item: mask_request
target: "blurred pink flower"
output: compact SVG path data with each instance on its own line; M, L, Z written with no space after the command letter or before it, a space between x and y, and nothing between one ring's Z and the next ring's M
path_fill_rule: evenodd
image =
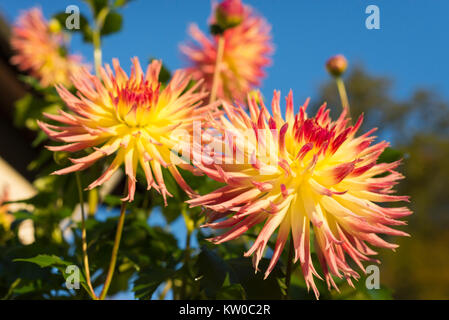
M63 32L57 28L51 28L49 24L44 18L39 8L32 8L21 15L18 20L12 31L11 44L16 53L11 59L11 63L17 65L20 70L29 72L33 76L40 80L40 84L44 87L52 86L56 84L61 84L65 86L70 86L70 76L79 71L83 65L81 62L82 58L77 55L72 55L67 53L66 43Z
M255 13L249 6L244 6L243 20L238 26L225 30L223 35L224 39L224 45L223 60L220 67L220 71L219 82L217 92L217 97L229 101L235 100L243 102L247 94L254 88L261 84L261 80L265 75L263 69L271 63L269 56L273 51L273 47L271 42L270 27L267 23L264 18ZM204 79L206 88L210 93L211 90L217 55L218 37L209 38L200 31L196 24L192 24L189 29L190 35L198 44L185 44L181 46L181 50L191 63L188 70L193 76L195 80Z

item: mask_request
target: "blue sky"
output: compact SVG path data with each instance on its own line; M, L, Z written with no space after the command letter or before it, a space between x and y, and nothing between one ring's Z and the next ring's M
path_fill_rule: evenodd
M323 65L329 56L339 53L346 55L351 65L361 62L371 73L390 76L395 80L393 93L400 98L406 98L416 87L423 86L435 89L449 99L449 83L446 79L449 72L449 52L447 16L449 9L449 1L441 0L421 1L385 0L368 1L356 0L324 0L314 1L292 0L248 0L247 2L265 16L272 26L273 39L276 49L272 66L267 70L268 76L263 83L262 92L271 99L272 89L280 89L284 96L291 87L298 102L309 96L314 96L320 83L328 77ZM161 58L171 70L186 66L178 49L179 44L187 39L187 26L194 21L205 31L207 27L207 20L210 15L210 0L187 1L183 0L134 0L122 10L124 17L123 32L103 38L104 62L109 62L114 57L118 57L126 70L131 56L138 56L142 61L151 56ZM12 22L22 10L39 4L47 17L64 10L67 5L78 4L82 13L89 14L83 1L47 0L42 1L24 0L1 2L0 11ZM380 7L380 30L367 30L365 26L365 7L371 3ZM74 37L72 45L73 49L92 61L92 48L82 42L79 37Z

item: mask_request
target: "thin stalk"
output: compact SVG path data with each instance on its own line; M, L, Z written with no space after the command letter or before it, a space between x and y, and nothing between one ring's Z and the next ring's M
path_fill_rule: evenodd
M351 117L349 101L348 98L344 83L343 79L341 77L337 77L335 78L339 94L342 106L342 108L347 110L347 116L350 117Z
M173 281L169 279L170 280L167 280L166 284L163 289L160 295L159 296L159 300L164 300L166 296L166 295L172 287Z
M82 234L81 236L82 240L82 244L83 262L86 278L87 284L90 291L89 294L94 300L98 299L94 291L91 281L88 256L87 249L87 237L86 233L85 220L84 199L80 174L79 172L75 172L78 190L80 204L81 212L81 226Z
M93 37L94 53L94 57L95 71L98 76L100 72L100 68L102 64L102 56L101 41L100 32L98 31L93 31Z
M195 225L193 221L188 214L188 213L185 207L182 209L182 213L186 227L186 244L184 252L184 263L183 268L185 269L183 274L181 287L180 294L181 299L185 299L187 286L187 275L189 271L190 256L191 246L191 239L193 231L195 227Z
M115 269L117 259L117 255L121 239L125 218L126 209L127 203L126 201L122 201L119 219L116 232L114 243L112 251L111 258L104 286L101 292L99 299L104 300L107 294L107 292L111 283Z
M101 30L103 27L106 18L109 13L109 8L105 7L98 14L95 19L95 25L92 33L92 37L94 49L94 55L95 71L98 77L99 71L102 64L102 60L101 37Z
M291 236L290 239L290 243L289 248L287 265L286 272L286 277L285 284L286 286L284 299L289 299L289 292L291 280L292 271L293 263L293 257L294 249L293 236Z
M100 74L100 70L102 63L101 33L101 29L102 29L106 18L109 13L109 8L105 7L98 14L95 18L93 31L92 34L92 38L94 50L94 58L95 72L98 78ZM96 211L98 203L98 190L92 188L89 192L89 215L94 215ZM91 7L93 14L95 11L93 7Z
M90 216L94 216L97 210L98 202L98 196L99 196L97 187L93 189L89 190L88 199L88 215Z
M214 72L212 86L211 90L209 103L213 103L216 99L217 91L220 79L221 64L222 62L224 50L225 42L224 36L219 34L218 39L218 44L217 53Z

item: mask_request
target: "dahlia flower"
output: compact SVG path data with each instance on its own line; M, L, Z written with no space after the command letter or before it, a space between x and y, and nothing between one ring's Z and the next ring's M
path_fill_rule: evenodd
M45 87L57 84L70 85L70 76L79 70L81 66L81 57L76 55L71 55L67 53L65 37L64 33L59 30L52 30L49 24L44 18L40 8L33 8L23 13L19 18L12 30L11 44L16 53L11 59L11 63L17 65L20 70L27 71L33 76L40 80L40 84Z
M376 253L370 246L394 249L398 246L385 241L378 234L409 236L404 232L389 227L406 224L396 219L412 214L406 207L382 207L377 203L399 201L408 201L408 197L393 195L393 187L403 176L394 170L400 163L377 163L378 157L389 144L384 141L374 144L374 129L360 136L355 136L362 123L362 117L351 127L344 111L336 121L332 121L325 104L320 108L314 117L309 117L306 112L308 101L294 114L292 91L287 97L285 120L280 114L280 93L275 91L272 106L272 117L260 97L249 97L249 116L242 108L223 103L227 114L214 124L222 135L211 137L210 147L203 148L200 162L197 154L194 164L210 177L227 185L215 191L188 201L191 206L205 206L209 219L204 226L216 229L229 228L226 232L211 239L216 244L238 238L251 228L259 224L263 225L254 243L244 256L253 255L253 263L256 270L271 236L277 231L277 241L265 277L272 271L281 255L290 233L293 238L294 262L299 260L307 286L312 288L317 298L319 294L313 277L321 278L311 259L311 240L314 239L314 246L327 286L338 289L332 277L345 278L351 286L351 278L358 279L360 275L351 267L350 259L364 272L363 261L375 261L370 256Z
M183 70L176 71L168 85L162 89L158 79L162 63L155 60L148 67L145 75L142 70L138 58L132 58L133 68L129 77L120 66L118 60L113 60L114 74L109 64L100 69L100 77L92 75L85 69L73 76L72 81L78 92L76 97L60 84L56 87L59 94L73 114L60 110L58 115L46 114L46 117L59 123L55 125L39 122L40 126L51 139L65 143L59 146L49 146L49 150L72 152L93 148L93 152L81 158L71 159L73 165L53 173L60 175L86 169L100 159L114 154L114 159L102 175L87 187L91 189L103 184L124 162L128 183L128 195L123 201L133 201L136 185L136 171L139 164L145 173L148 189L152 187L159 191L166 201L166 196L170 195L165 186L161 167L167 168L181 187L191 194L193 193L181 176L176 166L172 164L172 159L180 160L170 150L181 142L172 133L175 129L185 131L188 135L192 130L193 122L202 120L205 114L213 109L211 105L198 107L207 93L203 92L195 92L201 84L200 82L187 90L190 79ZM193 170L188 163L179 163L180 167Z
M248 6L244 6L243 20L238 26L225 30L223 34L224 42L223 58L220 68L219 82L217 88L217 96L218 98L230 101L236 100L243 101L250 90L260 85L261 80L265 75L263 68L272 62L268 56L273 50L271 42L270 27L264 19L258 15ZM193 24L189 29L190 35L198 44L181 45L181 50L190 62L190 66L188 70L196 80L204 79L207 90L211 91L213 78L216 62L219 41L217 35L210 39L200 31L197 25Z

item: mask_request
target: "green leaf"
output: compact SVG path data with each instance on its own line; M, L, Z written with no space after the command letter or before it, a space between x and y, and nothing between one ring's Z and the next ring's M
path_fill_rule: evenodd
M85 0L93 10L93 11L95 18L99 14L101 10L109 6L109 1L107 0Z
M126 5L127 4L133 0L115 0L114 5L116 7L122 7Z
M198 257L197 263L198 271L198 278L208 297L215 297L221 288L226 278L232 271L224 260L213 251L208 249L204 245Z
M216 298L219 300L242 300L246 299L246 296L245 291L241 284L231 284L229 274L227 274L222 288L217 292Z
M169 69L164 65L166 64L162 64L161 70L159 76L159 81L163 84L167 84L171 77L171 73ZM152 57L150 59L150 64L153 60L157 60L156 58Z
M112 207L118 207L122 204L121 197L114 195L109 195L109 194L105 196L103 201L107 206Z
M19 75L18 77L20 80L34 89L39 92L45 90L45 88L41 86L38 80L34 77L26 75Z
M203 246L197 261L197 266L198 272L197 277L203 290L207 298L223 299L226 297L235 298L243 296L248 299L281 299L283 295L282 292L282 282L285 277L278 264L274 269L268 278L264 280L264 276L262 272L255 273L250 259L246 258L238 258L223 260L219 255ZM270 260L265 258L260 261L259 266L261 270L266 270ZM234 285L239 284L243 290L238 286Z
M17 278L11 285L8 291L8 293L0 300L6 300L10 298L13 295L14 291L18 285L19 285L22 280L21 278Z
M266 299L281 299L283 295L282 287L285 276L281 270L280 261L276 266L267 279L264 280L264 273L262 272L255 273L255 272L250 259L246 258L234 258L226 261L232 270L234 277L230 278L236 283L240 283L245 290L247 299L263 300ZM260 270L266 270L271 259L264 258L260 261L259 266Z
M245 290L241 284L233 284L228 286L221 288L217 294L216 298L219 300L245 300L246 298Z
M89 22L87 18L82 14L80 14L80 29L66 29L66 20L69 15L71 15L64 12L59 12L52 17L57 20L58 20L61 25L64 29L65 30L69 32L78 32L82 34L83 36L83 41L88 42L92 42L92 30L89 24Z
M36 97L28 93L20 99L15 102L14 119L14 125L20 128L26 127L32 130L37 130L38 128L36 121L36 119L40 119L42 116L42 111L49 105L46 101Z
M15 201L15 203L23 203L32 205L36 207L46 207L50 203L56 199L56 197L55 193L47 192L40 192L34 196L30 198L21 200Z
M24 259L26 258L16 259L12 260L15 262L19 262L20 261L33 263L39 265L41 268L53 266L62 266L60 265L67 266L72 264L70 263L65 261L58 257L54 255L42 255L42 254L35 257Z
M27 262L36 264L42 268L51 267L57 268L66 280L70 275L65 272L67 267L76 264L63 260L59 257L55 255L50 255L40 254L32 258L22 258L14 259L13 262ZM88 288L86 280L83 273L80 268L79 276L80 275L79 282L88 293L90 288Z
M175 271L174 270L158 267L150 267L150 268L143 270L138 274L138 278L134 282L133 292L135 293L135 297L139 299L151 299L154 292L158 287L162 283L174 275Z
M113 11L111 11L106 17L101 32L102 35L108 35L114 33L115 33L121 30L123 23L123 19L121 14L117 12Z
M378 163L390 163L401 159L402 157L403 159L403 153L400 151L389 147L385 149L379 157L378 159Z

